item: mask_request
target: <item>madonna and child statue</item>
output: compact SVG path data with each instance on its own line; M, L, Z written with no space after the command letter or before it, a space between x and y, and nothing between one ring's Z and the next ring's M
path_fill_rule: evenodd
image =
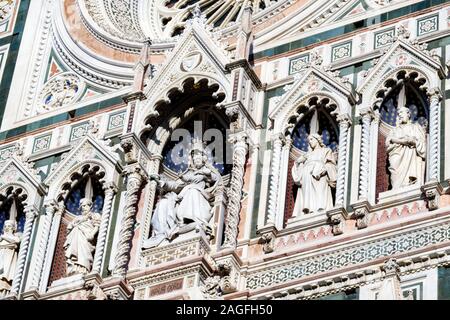
M213 230L211 223L213 215L215 195L222 182L220 174L209 161L202 141L194 140L189 155L189 161L187 170L181 173L177 180L171 180L164 178L160 175L152 175L150 178L157 182L157 186L160 196L153 213L151 223L151 237L144 242L143 249L151 248L170 242L180 235L199 232L201 231L208 236L212 236Z

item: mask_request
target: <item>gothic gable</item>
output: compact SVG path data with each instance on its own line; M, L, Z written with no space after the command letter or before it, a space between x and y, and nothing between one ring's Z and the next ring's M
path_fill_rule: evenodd
M45 187L39 182L39 178L36 173L33 167L30 163L23 162L15 156L12 156L3 166L0 170L0 190L4 189L11 185L16 185L20 186L24 188L28 196L27 203L31 205L38 205L39 194L42 196L45 192Z
M388 79L396 76L397 72L404 70L410 73L414 73L423 78L422 88L429 90L440 86L439 80L445 78L445 71L440 62L440 58L433 52L426 50L426 44L421 44L407 39L408 35L399 38L387 51L382 57L374 61L374 67L367 72L364 79L357 89L357 93L361 94L363 103L360 105L373 107L380 99L376 97L377 91L382 88ZM404 32L400 29L399 33Z
M194 18L190 25L186 30L177 45L167 58L163 65L151 81L148 89L145 93L148 98L147 109L151 107L159 100L168 100L168 93L171 89L178 88L182 88L183 82L188 78L192 78L197 82L202 79L208 79L210 82L218 84L221 92L227 92L229 88L229 81L226 70L226 66L230 61L224 50L217 45L219 41L214 40L212 35L202 18Z
M119 155L113 152L107 141L100 141L88 133L69 153L63 155L63 159L54 170L47 178L44 182L50 188L48 193L50 197L56 197L62 184L68 180L73 172L79 169L86 164L94 164L99 166L106 174L104 178L105 181L110 182L115 181L121 169Z
M342 114L350 114L351 112L349 105L355 103L355 98L351 91L351 86L345 78L339 77L338 73L330 71L326 68L312 64L309 68L297 75L293 84L285 87L285 94L281 96L275 107L270 113L269 118L274 120L274 124L275 132L281 132L286 124L289 117L295 110L299 102L307 100L311 97L316 96L325 97L336 102L338 108L337 113Z

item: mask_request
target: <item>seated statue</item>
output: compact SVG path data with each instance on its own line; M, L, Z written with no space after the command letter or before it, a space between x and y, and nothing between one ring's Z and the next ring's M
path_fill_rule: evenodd
M20 242L20 237L16 234L17 225L16 221L12 220L8 220L4 222L3 233L0 237L0 295L3 296L8 293L11 289L12 282L14 277L17 263L18 253Z
M79 273L84 274L90 272L92 267L95 248L96 239L99 229L101 219L101 215L92 211L93 204L90 199L83 199L80 201L81 215L75 217L73 221L67 226L67 238L64 244L65 254L67 266L67 274L68 276Z
M401 106L398 110L398 123L386 140L386 148L388 153L390 178L392 189L396 189L414 184L423 184L424 180L426 152L426 134L424 129L420 124L411 122L409 109Z
M162 181L158 175L150 177L158 181L159 189L163 195L157 204L154 211L151 224L152 228L152 234L150 238L145 241L143 247L148 248L157 246L164 240L171 240L178 235L187 233L194 230L202 230L208 235L212 235L212 228L209 223L213 214L213 210L212 203L215 197L215 192L218 186L221 182L221 177L219 173L213 166L208 163L206 154L204 149L202 143L195 143L190 153L188 169L180 175L179 179L175 181Z
M319 134L310 134L308 139L309 143L309 150L305 155L300 157L295 163L292 169L292 176L295 184L299 186L294 208L293 217L304 214L324 212L333 208L332 188L336 187L336 161L334 156L332 150L324 145L322 138Z

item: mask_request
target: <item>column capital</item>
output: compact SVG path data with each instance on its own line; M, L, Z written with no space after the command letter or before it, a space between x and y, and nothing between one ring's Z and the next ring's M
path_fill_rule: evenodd
M352 125L352 120L350 115L348 114L339 114L336 119L340 126L343 126L348 127Z
M234 144L234 145L241 144L245 143L248 147L250 140L249 135L244 131L243 131L230 135L228 142Z
M284 134L280 133L276 133L272 135L271 138L272 143L277 142L275 141L279 141L283 144L284 144L286 140L286 136Z
M365 118L365 119L369 118L371 121L374 117L374 111L370 108L363 108L361 109L360 110L360 114L363 119Z
M431 101L437 99L438 101L438 102L442 100L443 96L441 91L440 88L434 87L436 88L430 88L427 90L427 94L430 100Z
M115 183L113 182L108 182L103 185L103 189L106 195L106 193L109 193L116 194L118 190L118 189Z
M38 211L34 205L30 205L26 207L25 206L24 211L26 219L27 220L34 220L38 215Z

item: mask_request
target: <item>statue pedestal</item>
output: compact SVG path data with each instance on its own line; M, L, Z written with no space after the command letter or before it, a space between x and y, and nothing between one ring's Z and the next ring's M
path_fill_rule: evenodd
M393 190L386 191L379 194L378 204L383 204L400 203L400 200L402 203L406 202L418 200L421 198L421 190L420 185L416 184L414 185L408 186Z
M143 249L142 254L143 260L146 267L156 266L160 264L178 260L183 258L196 256L200 257L210 252L209 241L203 230L200 230L196 233L183 235L179 237L172 242L167 244L163 244L157 247L147 249Z
M215 263L210 255L209 241L204 232L200 231L196 233L191 233L181 236L168 244L163 244L155 248L143 249L141 255L141 264L142 268L128 274L127 278L130 284L134 289L134 299L139 300L162 299L202 299L201 293L198 289L202 286L206 278L210 276L213 272Z
M85 283L85 279L83 274L77 274L57 280L52 283L51 287L48 288L48 293L56 291L64 291L64 290L76 288L83 287L84 283Z
M290 228L294 228L300 231L305 230L324 225L328 224L327 223L328 218L325 211L322 213L302 214L302 215L290 218L287 223L287 227Z

